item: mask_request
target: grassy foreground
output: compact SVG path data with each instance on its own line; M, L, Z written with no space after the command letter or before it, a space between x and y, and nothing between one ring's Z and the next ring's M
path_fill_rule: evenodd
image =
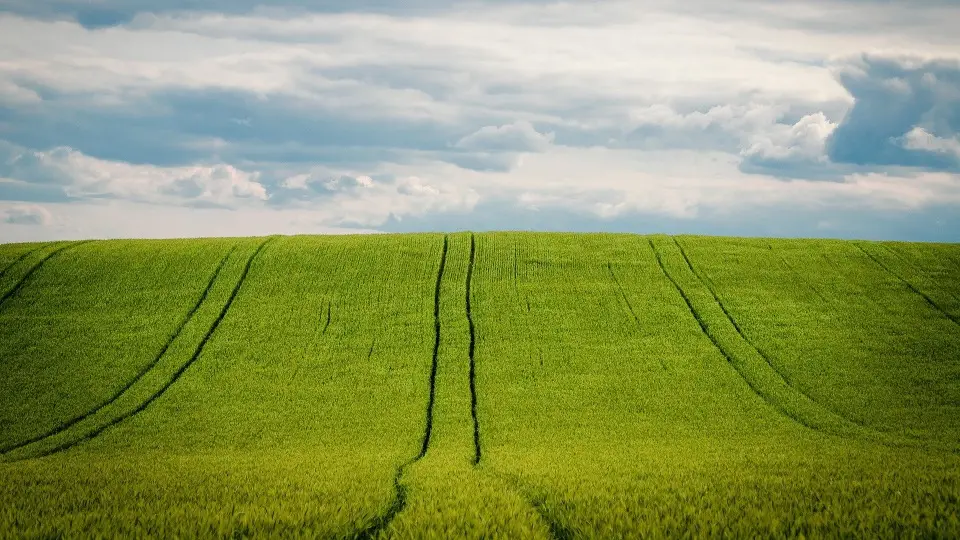
M648 536L802 536L960 537L960 245L583 234L460 233L369 236L82 242L0 245L0 537L231 537L255 535L352 538L407 537L602 538Z

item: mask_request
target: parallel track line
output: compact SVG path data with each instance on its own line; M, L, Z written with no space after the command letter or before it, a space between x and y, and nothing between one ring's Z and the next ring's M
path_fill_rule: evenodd
M0 311L4 308L7 301L20 291L31 276L43 266L50 259L66 250L78 247L84 244L92 242L94 240L86 240L82 241L69 243L54 250L49 253L31 267L12 288L5 293L0 299Z
M206 287L199 298L174 331L151 362L146 365L120 389L90 410L74 417L64 422L42 434L0 449L0 454L4 454L40 441L58 434L78 423L92 416L121 397L131 387L140 380L156 366L166 352L195 314L207 297L214 283L218 277L227 260L236 248L235 245L220 262L208 281Z
M607 268L612 279L617 286L620 295L626 304L626 305L638 328L642 329L642 324L623 288L622 284L614 271L610 262L607 262ZM668 369L663 359L658 357L658 361L664 371Z
M652 240L648 240L649 244L655 255L659 268L672 284L684 301L689 311L700 327L703 333L723 356L729 364L752 391L766 403L786 417L802 426L814 430L818 430L804 419L792 413L775 401L769 398L753 383L746 377L732 357L720 344L714 335L710 332L706 323L702 318L681 286L666 269L662 261L661 255L654 245Z
M45 245L41 245L22 254L3 268L0 272L0 278L2 278L11 268L31 255L44 248L48 246Z
M697 279L703 284L742 340L748 344L764 361L767 365L787 387L841 419L861 427L873 429L858 420L846 416L813 398L808 392L794 385L790 378L778 368L772 361L753 341L749 339L708 281L695 269L681 244L674 237L673 239L688 267Z
M434 319L435 337L429 381L429 394L426 415L426 424L420 452L415 456L403 463L397 468L393 479L394 497L386 512L375 518L365 527L351 537L365 540L379 537L381 533L387 529L392 521L406 507L406 487L401 481L407 468L423 458L427 453L432 433L433 419L433 412L435 401L435 389L441 339L440 308L441 284L445 269L449 240L445 234L436 282L434 296Z
M187 362L182 365L164 385L134 409L118 416L80 438L67 442L33 457L44 457L67 450L95 438L111 427L115 426L145 410L179 380L183 373L196 362L208 342L226 315L244 283L254 261L261 252L275 237L271 237L261 243L245 264L242 274L233 289L227 301Z
M960 327L960 318L952 315L939 306L938 304L925 293L920 290L907 280L895 272L879 259L867 250L862 247L859 243L853 242L856 247L876 264L889 274L898 280L910 290L924 299L926 303L956 325Z

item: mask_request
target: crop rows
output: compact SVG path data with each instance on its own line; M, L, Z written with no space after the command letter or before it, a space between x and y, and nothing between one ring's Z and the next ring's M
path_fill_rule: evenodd
M919 535L960 533L957 517L960 371L960 251L952 246L836 242L508 233L360 237L314 237L172 242L104 242L2 247L0 254L1 319L0 368L11 382L0 406L3 451L0 530L25 535L245 536L254 534L353 537L596 537L704 535ZM92 360L71 373L80 353Z

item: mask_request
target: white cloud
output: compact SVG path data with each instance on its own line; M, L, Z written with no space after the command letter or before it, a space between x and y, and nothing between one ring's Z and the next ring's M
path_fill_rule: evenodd
M554 133L540 134L529 121L522 120L513 123L500 126L486 126L460 139L454 146L459 149L489 151L526 152L537 152L545 150L554 140Z
M763 132L749 135L747 145L740 154L749 160L756 160L786 162L803 162L826 163L825 144L828 137L836 129L837 124L829 121L823 113L816 113L802 117L795 125L776 124Z
M660 104L631 109L629 113L631 122L629 127L633 129L646 126L658 126L676 129L702 130L715 126L732 133L754 130L774 123L787 108L786 104L753 103L717 105L710 108L706 112L696 111L684 114L677 112L670 105Z
M99 200L65 203L48 203L43 206L57 217L45 227L29 227L11 224L0 218L0 241L9 242L61 239L110 238L169 238L219 236L225 237L258 236L276 234L326 234L375 232L368 229L335 227L327 224L309 209L278 209L248 207L237 209L175 207L119 200ZM13 208L25 206L19 203L0 203L0 216L6 215Z
M210 13L140 14L130 25L94 30L66 21L41 21L0 14L0 104L17 113L41 108L52 125L67 125L75 118L142 117L193 151L175 167L96 159L104 154L38 131L26 120L0 121L0 133L12 140L39 141L37 151L21 149L0 170L0 176L57 186L88 204L97 197L166 205L222 206L236 213L207 213L218 223L263 212L289 212L308 224L378 226L388 221L436 213L466 213L491 200L509 201L525 208L560 208L608 219L633 213L692 220L705 213L794 204L823 209L918 208L956 199L957 176L920 174L891 168L880 174L834 175L835 182L784 181L739 170L746 163L760 164L761 174L780 164L821 166L825 161L824 145L851 104L853 95L836 79L838 70L859 71L888 90L920 96L921 87L891 75L878 75L850 60L867 52L960 58L960 36L951 26L959 11L886 2L865 7L857 2L688 2L618 1L465 5L416 16L367 13L253 13L235 16ZM924 123L897 142L907 148L960 156L957 140L933 136L944 131ZM932 93L956 91L956 85L927 73L921 85ZM647 129L660 145L657 151L603 148L636 145ZM212 122L190 97L208 98L213 90L229 98L210 102ZM289 115L271 125L267 110ZM341 143L352 157L335 156Z
M362 175L354 177L347 175L332 175L326 174L321 170L308 173L299 174L286 178L279 184L287 189L306 191L308 190L332 192L343 191L361 188L368 188L373 186L373 180L368 176Z
M35 91L21 86L10 80L0 80L0 104L5 103L16 105L27 105L40 103L42 99Z
M946 154L953 155L960 158L960 138L944 138L938 137L920 127L915 127L898 140L903 147L910 150L921 150Z
M469 212L481 198L477 191L451 179L431 180L411 175L392 175L389 180L375 181L369 176L346 172L334 172L324 169L289 177L279 183L284 189L277 193L286 208L311 209L319 223L331 226L349 226L376 227L391 219L401 220L407 216L422 216L430 213Z
M287 19L258 16L231 17L219 15L144 16L132 26L92 31L68 22L42 22L0 15L0 79L21 78L65 92L88 92L113 96L120 101L134 99L144 91L166 88L243 90L262 95L273 94L296 96L323 107L365 117L387 115L450 122L467 115L481 117L495 111L500 118L554 113L604 101L653 104L666 98L734 96L746 92L782 99L843 100L846 95L825 67L767 61L742 48L761 25L725 30L698 16L665 12L656 6L632 8L633 16L623 19L624 4L595 7L605 24L538 26L517 18L508 7L422 18L362 14L312 15ZM370 80L366 74L383 71L419 73L420 79ZM582 9L571 4L553 8L577 13ZM345 75L335 72L344 69L360 70Z
M948 173L920 173L912 171L893 173L849 174L831 182L808 180L784 180L763 174L747 174L740 171L740 158L726 153L683 150L651 150L554 147L545 152L527 155L523 167L508 174L465 170L443 163L386 166L381 171L401 175L416 171L437 179L437 185L454 185L473 189L481 200L507 201L532 211L558 209L589 216L612 218L630 215L661 216L692 221L708 214L736 215L743 212L779 208L792 211L799 208L827 213L861 211L865 209L907 211L916 211L936 205L960 204L960 175ZM819 118L801 120L798 132L823 129Z
M160 167L102 160L85 155L68 147L61 147L46 151L20 151L12 155L5 164L6 175L14 180L61 185L67 195L78 198L107 197L146 202L175 204L180 203L215 205L229 207L267 199L266 189L257 180L259 174L247 172L226 164L182 167Z
M375 227L383 224L390 218L399 220L410 217L451 212L468 212L474 208L480 199L480 195L473 189L462 187L450 182L435 182L414 176L400 178L388 183L375 184L361 193L339 193L326 202L313 207L324 216L324 222L331 225L348 226Z

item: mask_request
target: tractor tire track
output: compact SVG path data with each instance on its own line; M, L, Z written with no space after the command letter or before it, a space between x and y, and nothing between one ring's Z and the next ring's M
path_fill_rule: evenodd
M435 403L436 381L438 366L441 337L440 303L441 297L441 285L446 263L449 245L449 239L445 234L443 245L441 259L436 280L434 300L434 315L435 337L429 382L429 396L426 414L426 427L421 450L416 459L421 459L426 455L432 434L433 412Z
M476 252L475 235L471 234L470 253L466 279L466 313L469 330L469 383L471 398L471 413L473 424L474 457L473 462L474 467L479 466L482 458L482 452L478 414L477 410L478 398L476 383L476 368L475 355L476 329L472 314L472 278L475 265ZM517 481L511 481L514 487L529 503L536 512L542 521L546 524L552 540L568 540L573 538L573 533L549 517L543 507L543 501L532 499L525 494L517 485ZM515 247L514 256L514 288L519 298L519 293L517 264L518 248ZM530 308L528 300L527 305L528 312Z
M630 313L639 329L643 327L641 322L626 294L622 284L613 269L611 262L607 262L607 268L612 279L617 286L620 295L626 304ZM667 367L662 358L657 358L663 370L667 370Z
M863 428L872 429L859 420L844 415L813 398L808 392L794 385L790 377L781 371L762 350L747 337L709 282L695 269L681 244L673 238L686 264L694 275L707 289L727 319L731 324L741 339L745 342L763 359L766 364L786 386L827 411L841 419Z
M473 424L474 456L473 464L478 466L481 456L480 431L477 410L478 402L476 388L476 368L475 355L476 333L471 307L472 285L472 277L475 265L475 235L471 234L470 249L470 256L467 270L466 283L466 314L469 330L469 385L471 397L471 413Z
M810 429L817 430L814 426L810 424L803 418L791 412L775 401L766 396L745 374L726 350L722 347L717 339L709 330L707 325L681 286L666 269L662 261L661 255L654 245L652 240L648 240L650 246L653 251L660 270L672 284L684 301L689 311L700 327L703 333L723 356L749 388L766 403L788 418L802 426Z
M507 484L527 502L546 526L551 540L570 540L577 537L574 531L555 520L546 509L545 498L543 493L531 494L530 490L525 487L520 475L513 473L506 473L490 472L491 476Z
M573 531L551 518L544 507L544 501L540 500L534 500L530 503L541 519L547 525L551 540L571 540L576 537Z
M92 240L83 240L85 241L72 242L53 250L32 266L21 278L14 286L0 297L0 311L4 308L8 300L18 293L33 274L37 271L48 261L55 256L70 248L75 248L87 243L94 241Z
M165 384L134 409L118 416L108 422L77 439L62 444L32 457L37 458L44 457L67 450L95 438L108 429L138 414L146 409L176 383L186 370L196 362L208 342L228 312L244 283L254 261L262 251L275 237L270 237L259 245L247 261L241 274L228 299L212 324L203 337L189 360L181 366Z
M897 279L911 291L924 299L926 303L956 325L960 327L960 317L953 316L942 308L932 299L928 295L917 288L911 283L890 268L878 258L862 247L859 242L852 243L863 253L886 272Z
M911 257L901 250L886 244L879 244L880 248L916 271L920 273L925 273L926 270L922 264L919 264L909 258ZM960 296L956 293L952 291L942 291L945 293L950 295L954 300L960 301Z
M385 513L377 517L373 520L365 527L347 538L359 540L366 540L378 538L381 532L385 531L393 519L406 507L406 487L402 484L401 480L406 468L418 461L419 456L402 464L397 470L393 479L393 486L395 494L390 506Z
M331 318L332 300L328 300L326 312L326 316L322 331L321 330L321 335L325 335L327 331L331 322Z
M429 394L426 415L425 429L420 451L417 455L401 464L396 470L393 479L394 497L386 512L375 518L365 527L354 534L352 538L365 540L376 538L387 529L393 520L406 507L406 487L402 482L406 469L423 458L428 451L432 432L436 385L441 337L440 304L442 279L444 274L449 244L449 238L445 234L443 242L442 253L436 280L434 295L434 321L435 337L429 381Z
M46 245L42 245L37 247L22 254L3 268L0 272L0 279L13 267L17 264L43 248L47 247Z
M200 297L164 344L153 360L146 365L120 389L90 410L74 417L60 424L44 433L5 447L0 448L0 454L5 454L56 435L68 429L74 425L92 416L118 399L128 390L155 367L206 299L227 260L237 247L235 245L222 259L210 278Z
M783 254L774 248L772 244L768 243L767 246L770 251L776 253L782 264L786 268L800 281L808 288L825 304L829 303L826 297L815 287L787 261Z

